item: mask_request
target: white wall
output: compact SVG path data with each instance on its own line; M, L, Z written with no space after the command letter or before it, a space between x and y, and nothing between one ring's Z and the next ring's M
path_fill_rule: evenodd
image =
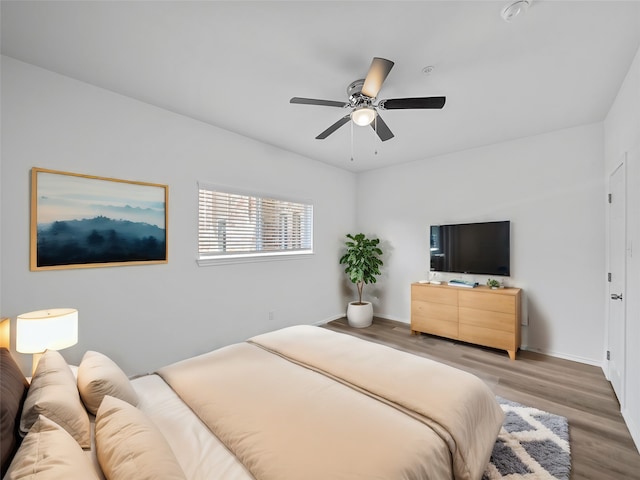
M86 349L97 349L111 355L130 374L152 370L161 365L272 329L298 323L318 323L344 314L345 297L353 296L337 262L345 233L360 231L381 237L385 253L383 275L377 284L365 287L365 296L374 301L377 315L409 322L409 283L428 276L428 228L430 224L508 219L512 221L512 275L506 283L524 288L524 312L530 323L524 330L524 344L532 349L593 364L602 364L605 305L603 279L606 271L605 212L606 179L625 151L640 152L640 56L639 52L605 124L593 124L451 154L362 174L358 176L6 57L2 57L2 160L0 166L0 312L15 319L17 313L68 305L80 310L80 344L62 352L69 361L77 363ZM169 217L169 261L168 265L29 272L29 171L34 166L103 176L168 184L170 188ZM197 180L313 199L315 210L315 255L309 259L197 268ZM630 294L640 287L638 255L628 261L627 395L623 412L634 437L639 442L640 354L630 339L640 338L639 299ZM628 163L630 242L640 234L640 153ZM274 321L268 322L268 311L275 311ZM21 357L26 371L30 358Z
M640 290L640 48L623 84L604 123L605 133L605 177L608 182L608 177L626 155L627 195L627 242L631 250L627 251L626 320L626 373L625 392L620 400L622 405L622 412L636 444L640 448L640 350L637 343L640 338L640 299L637 294ZM633 252L634 244L636 252L634 257ZM605 258L609 255L605 250Z
M408 322L410 318L410 283L428 277L428 229L431 224L505 220L512 221L512 276L506 280L507 285L521 287L524 291L524 314L530 325L524 328L524 344L530 349L598 365L603 363L603 284L605 272L603 227L605 202L605 190L602 176L603 160L603 126L598 123L446 155L362 174L358 178L358 223L360 230L379 237L388 253L384 277L368 293L376 311L384 316ZM466 276L484 284L487 276Z
M79 309L80 327L78 345L62 352L69 362L79 362L84 350L97 349L114 358L130 374L145 372L174 361L275 328L299 323L312 324L343 316L346 304L338 261L345 233L352 230L355 220L355 175L326 165L12 59L2 57L2 155L1 202L2 315L12 317L33 310L58 307L73 307ZM30 168L35 167L169 185L168 227L169 263L165 265L120 267L30 272L29 267ZM314 237L315 256L305 259L207 267L197 267L197 184L198 180L313 200L315 220ZM23 369L31 359L22 355ZM268 311L274 311L274 320L268 321Z

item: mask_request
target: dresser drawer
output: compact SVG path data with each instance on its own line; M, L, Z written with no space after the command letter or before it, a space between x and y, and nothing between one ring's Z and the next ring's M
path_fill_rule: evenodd
M458 304L458 291L454 289L430 285L412 285L411 296L412 300L418 300L426 302L443 304L457 306Z
M516 331L516 321L515 314L511 313L496 312L485 310L474 309L466 307L460 307L458 313L458 319L460 324L470 325L508 332L512 333Z
M459 340L467 342L505 350L514 351L519 348L517 337L513 333L470 325L459 324Z
M464 307L495 312L501 312L514 315L516 312L516 298L514 295L498 293L491 293L480 291L460 291L458 301L460 307Z
M412 316L411 323L411 330L415 332L421 332L454 339L458 339L458 331L459 325L456 320L454 322L443 320L438 320L431 318L420 316Z
M413 300L411 304L411 319L413 323L414 318L421 318L433 320L440 320L458 323L458 310L457 306Z

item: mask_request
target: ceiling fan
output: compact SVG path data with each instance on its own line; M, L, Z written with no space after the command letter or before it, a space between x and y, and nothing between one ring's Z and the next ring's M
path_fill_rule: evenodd
M348 101L346 102L295 97L291 98L290 103L297 104L315 105L348 108L352 111L340 119L317 136L316 139L324 139L351 120L359 126L371 125L382 141L390 140L394 135L379 114L377 110L414 109L442 109L446 100L445 96L388 99L375 102L383 83L394 65L392 61L382 58L374 57L366 77L353 82L347 87Z

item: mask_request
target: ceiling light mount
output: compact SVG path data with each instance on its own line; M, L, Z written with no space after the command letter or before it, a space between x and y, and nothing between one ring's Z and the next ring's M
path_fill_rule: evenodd
M529 7L531 3L531 0L516 0L509 3L503 8L501 12L501 16L505 22L511 22L514 18L526 12Z

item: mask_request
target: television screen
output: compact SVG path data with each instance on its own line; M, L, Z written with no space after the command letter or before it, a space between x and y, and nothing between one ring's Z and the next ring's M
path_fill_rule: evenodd
M436 272L448 272L505 276L510 276L510 221L505 221L493 222L441 225L431 225L430 230L430 270Z

